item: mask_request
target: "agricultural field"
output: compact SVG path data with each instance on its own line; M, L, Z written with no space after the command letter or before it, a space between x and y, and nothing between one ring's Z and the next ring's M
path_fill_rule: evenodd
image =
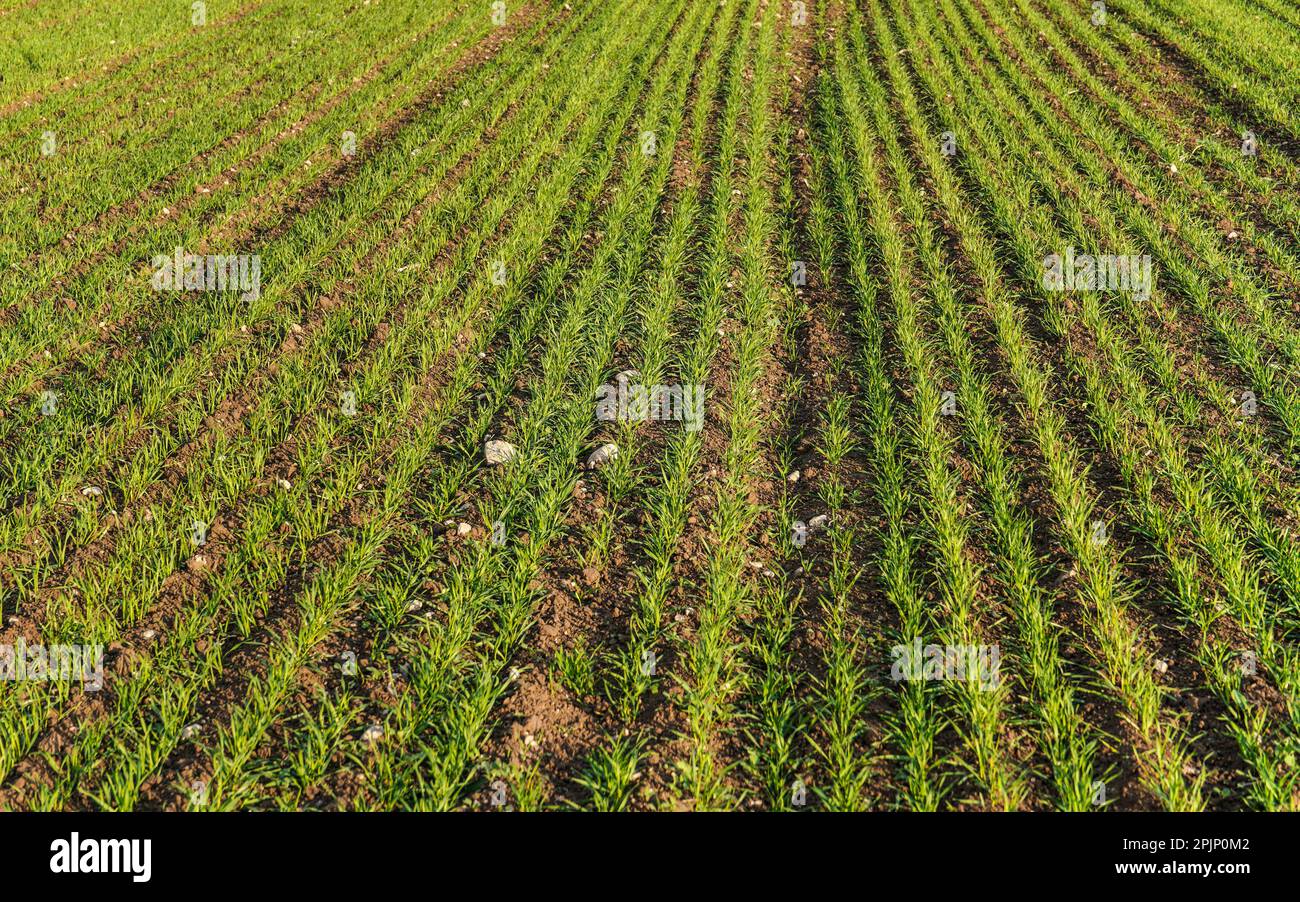
M1290 0L234 0L0 0L0 810L1269 811L1300 808L1300 3Z

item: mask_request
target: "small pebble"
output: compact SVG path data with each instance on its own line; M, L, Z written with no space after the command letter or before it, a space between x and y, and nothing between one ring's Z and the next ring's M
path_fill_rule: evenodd
M517 453L516 448L511 444L502 440L490 440L485 443L484 451L486 464L493 466L503 464L513 459Z
M618 448L616 444L612 443L606 443L595 450L587 459L587 468L594 469L614 459L618 456Z

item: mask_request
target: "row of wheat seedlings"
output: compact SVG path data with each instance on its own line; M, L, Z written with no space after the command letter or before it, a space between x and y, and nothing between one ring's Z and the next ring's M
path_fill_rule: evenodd
M205 245L219 250L262 233L278 233L266 218L304 188L320 184L350 164L352 147L344 144L347 131L361 132L360 153L365 154L370 130L383 128L393 108L409 103L423 88L417 77L423 73L447 79L458 55L427 34L404 52L389 55L327 99L298 93L282 117L266 117L251 136L221 144L222 152L195 158L115 210L116 214L99 216L83 241L79 235L68 253L42 255L42 270L5 287L17 292L21 305L12 329L6 333L5 366L6 399L41 387L58 391L68 363L81 359L95 365L110 365L116 345L129 344L126 336L155 319L167 321L186 311L161 302L157 293L142 290L156 255L180 245L194 251ZM392 77L407 71L414 77L410 82ZM167 344L154 342L155 353L167 350ZM249 203L253 196L261 196L264 203ZM390 78L374 77L386 69Z
M260 794L253 775L241 779L249 750L258 746L279 715L278 707L294 686L295 669L286 665L254 681L244 704L232 714L229 729L224 728L212 763L214 786L219 787L235 782L238 791L231 797L216 796L220 805L238 805ZM407 504L406 492L420 470L432 444L452 420L455 405L467 396L476 365L468 354L463 357L450 386L444 391L439 415L420 422L416 439L403 441L384 475L383 503L366 518L366 527L381 529L384 537L395 537L401 511ZM537 192L542 210L524 213L511 239L501 248L507 258L529 270L549 230L546 221L554 222L591 146L589 137L575 143L569 159L557 167L549 183ZM299 633L285 638L272 653L280 661L305 662L342 615L362 602L357 581L352 580L352 596L345 605L336 603L310 613L316 619L301 622ZM321 566L315 575L317 583L347 575L346 560ZM544 294L529 299L530 313L523 322L536 324L546 301L554 299ZM362 555L366 551L364 530L346 549L348 555ZM567 99L574 110L583 110L588 96L578 92ZM546 152L553 153L565 134L562 128L546 145ZM588 136L596 134L601 121L594 118ZM490 276L485 273L475 287L485 287ZM621 48L614 43L607 51L611 55ZM525 231L540 226L541 230L533 234ZM371 569L382 563L375 559ZM500 319L490 332L501 326Z
M86 97L74 109L42 109L23 135L13 135L5 153L14 155L14 171L5 173L17 185L35 183L39 191L17 192L6 200L6 214L25 213L43 202L43 215L34 226L18 229L8 219L5 230L17 248L38 250L68 236L81 243L78 227L103 216L196 157L214 152L227 140L308 95L323 93L313 82L346 73L347 77L320 96L351 89L354 66L363 74L372 63L413 44L397 23L368 18L351 24L337 8L316 12L319 27L295 42L292 20L314 16L306 6L291 10L288 20L274 19L225 46L207 46L199 39L190 45L205 48L202 60L188 60L152 73L135 96L125 90L130 80L112 82L124 96ZM430 23L427 32L454 38L449 15ZM114 174L112 179L86 180L78 176L89 169ZM286 43L306 52L302 57L281 52ZM371 41L380 55L367 58L365 41ZM245 61L243 66L228 66L227 53ZM451 22L465 31L473 22Z
M661 460L657 482L647 466L636 462L646 455L645 423L631 418L617 430L618 458L606 465L601 484L606 501L597 529L605 529L622 506L642 509L646 535L627 541L633 554L644 554L647 563L632 565L633 586L639 591L627 617L627 641L600 652L600 660L592 664L589 692L601 692L617 717L597 746L587 753L584 773L577 779L588 795L588 805L597 810L619 810L628 806L648 739L632 730L647 694L660 682L667 662L664 658L664 618L673 565L672 547L687 525L687 490L690 466L681 455L697 453L700 431L671 425L656 450ZM694 312L688 309L686 285L695 270L691 265L702 230L700 193L704 169L702 136L693 130L709 128L705 113L715 105L725 55L730 50L734 66L742 56L744 43L736 30L742 7L737 3L725 8L715 24L717 35L710 43L693 76L690 119L677 143L683 158L676 164L688 172L672 201L672 210L660 241L658 270L651 278L649 296L643 305L640 357L636 370L617 375L646 387L668 383L670 370L675 370L683 393L704 385L705 367L693 369L687 358L693 348L708 347L707 358L717 349L714 336L695 329L696 341L676 350L673 343L692 330ZM564 673L587 649L575 645L566 650L558 674L573 686ZM589 566L599 566L599 552L583 560Z
M827 518L819 523L802 511L789 513L790 543L803 539L797 575L818 573L820 560L828 572L813 605L807 606L803 631L812 632L812 621L823 647L810 686L801 682L798 689L812 694L806 702L776 693L793 687L794 674L785 677L776 671L794 669L786 649L793 624L776 635L780 643L765 647L774 681L765 711L784 753L765 765L765 788L771 807L786 808L796 803L795 795L804 779L788 771L802 759L813 784L803 786L805 804L809 787L829 810L856 811L867 807L869 782L880 778L879 763L872 753L869 708L882 696L872 647L883 644L884 623L873 622L860 604L866 573L860 546L869 532L869 506L860 496L858 479L849 480L860 465L861 443L854 426L856 385L852 375L852 354L848 348L828 347L824 372L809 376L826 380L827 391L812 440L824 466L815 492ZM808 150L808 206L804 240L816 261L817 301L801 311L805 329L819 319L833 335L845 332L845 312L838 298L836 217L826 158L829 149L820 136L817 88L810 84L808 99L814 106ZM836 22L827 4L819 4L813 56L819 69L828 66L831 34ZM791 762L793 739L804 733L810 754ZM873 796L883 797L882 787L875 785ZM788 329L801 325L793 315Z
M275 573L284 573L287 550L264 548L271 526L284 522L291 499L309 500L312 476L317 476L347 418L328 414L343 407L337 401L339 390L353 391L360 409L368 398L338 366L365 341L370 328L333 330L332 341L343 346L288 363L254 412L248 433L235 440L217 442L198 462L171 517L154 516L151 521L172 520L164 534L151 537L172 546L180 513L202 503L224 510L243 497L263 473L271 451L292 436L297 449L297 485L284 492L269 491L247 510L242 547L231 552L237 562L242 553L249 571L234 563L222 568L222 578L230 577L227 589L246 604L240 616L224 620L223 632L239 628L246 636L266 595L237 591L249 572L265 574L264 588L275 584ZM393 371L392 349L402 347L395 341L421 335L424 347L419 354L401 363L410 372L427 367L462 341L462 332L490 296L488 260L480 260L475 268L484 273L461 307L444 316L437 330L429 329L428 316L439 309L474 265L483 246L518 201L543 160L567 137L566 123L585 111L578 105L571 106L568 119L555 119L554 104L539 102L517 125L519 131L502 139L447 202L459 218L476 212L482 222L476 234L468 235L450 264L437 270L432 288L408 287L420 294L408 308L390 340L388 356L371 367L373 385L383 384L380 374ZM373 305L378 315L396 303L384 273L373 275L360 294L388 300L386 305ZM158 587L127 578L122 582L139 600L133 619L147 608ZM450 236L413 246L420 254L413 265L426 269ZM499 184L500 164L511 159L525 161L518 180ZM552 181L551 210L556 206L568 183ZM549 140L535 141L535 131L544 124L554 128ZM505 317L517 300L517 292L507 297L497 316ZM329 503L337 507L344 488L333 490ZM211 618L222 608L210 605L204 616ZM274 460L277 469L285 466L285 460ZM129 547L123 563L131 564Z
M1011 664L1011 674L1034 701L1030 716L1041 732L1036 739L1043 748L1057 793L1057 806L1076 811L1091 803L1096 736L1090 736L1075 703L1076 689L1060 655L1060 628L1053 623L1050 597L1044 589L1046 575L1033 550L1033 519L1024 512L1019 480L1008 453L1007 425L989 403L989 378L978 370L977 352L968 335L969 324L923 196L912 175L913 166L896 134L887 127L890 120L881 95L871 92L877 132L887 150L890 167L936 309L934 316L952 361L947 368L953 380L952 413L959 422L992 519L994 570L1017 628L1015 654L1002 656Z
M707 386L708 374L719 345L717 333L722 317L722 293L726 275L726 243L734 201L732 193L735 145L742 98L732 89L746 58L749 33L744 9L737 4L724 12L722 35L734 35L733 41L715 41L698 73L689 127L690 146L685 161L692 176L676 200L675 227L689 231L686 250L701 261L696 267L682 262L675 268L673 278L695 277L695 301L686 318L693 338L676 356L675 367L682 386ZM665 614L675 582L679 544L688 526L691 489L703 442L703 430L671 432L662 451L658 473L644 492L642 501L651 527L636 546L647 562L634 569L636 596L630 600L627 643L611 653L605 691L624 727L633 730L649 693L659 690L667 663ZM650 738L640 729L634 729L628 743L613 737L594 753L589 777L594 797L617 797L598 779L604 771L618 776L624 769L597 766L627 759L631 750L639 751ZM708 198L701 223L701 191L706 165L709 169ZM711 165L705 162L705 141L711 134L717 145ZM712 131L707 127L717 99L723 104ZM701 230L706 230L703 247L698 244Z
M1241 160L1246 131L1256 137L1256 156L1266 169L1265 178L1251 188L1272 195L1282 186L1293 192L1300 183L1300 171L1278 142L1260 134L1256 118L1227 98L1200 90L1195 80L1181 72L1170 82L1153 82L1147 70L1153 57L1164 56L1149 39L1131 28L1108 29L1092 27L1089 22L1081 22L1074 9L1061 0L1041 0L1046 6L1044 14L1052 17L1052 23L1071 34L1077 45L1085 49L1098 60L1110 79L1140 93L1159 91L1159 105L1152 109L1164 107L1167 113L1186 122L1190 130L1197 131L1206 123L1209 134L1201 134L1194 151L1208 150L1219 164L1232 168L1239 177L1246 168ZM1274 222L1295 236L1295 224L1274 216ZM1165 72L1171 71L1166 62Z
M841 105L863 173L873 238L880 247L887 269L887 281L894 317L893 333L912 389L909 440L912 461L929 499L922 534L934 562L938 608L934 617L936 638L945 646L968 648L991 647L988 625L980 623L981 574L972 547L969 506L962 496L959 478L952 462L955 456L954 438L941 426L943 391L934 373L932 341L920 328L918 292L912 287L916 263L892 211L898 206L872 148L894 118L879 85L867 77L863 78L871 121L867 119L842 55L835 82L841 86ZM950 697L970 758L960 766L969 770L986 804L999 808L1018 808L1026 790L1004 744L1010 712L1006 711L1008 684L997 674L967 673L960 679L944 680L945 694ZM849 45L863 61L860 35L854 22ZM890 167L895 182L906 167Z
M568 290L567 314L553 325L540 361L541 373L513 431L506 431L517 454L504 468L468 485L484 523L500 523L505 542L475 542L457 559L433 571L442 588L438 602L446 618L432 626L432 635L399 643L411 682L383 725L388 740L375 753L376 784L366 804L389 807L418 794L422 804L452 805L473 773L470 767L492 708L483 693L494 698L509 686L499 669L511 655L500 654L501 642L512 648L526 627L533 598L531 582L559 525L557 515L573 489L577 452L593 420L593 363L603 368L613 340L622 326L630 294L629 281L645 248L668 157L652 163L635 142L622 147L623 178L603 219L602 240L589 264ZM698 10L674 34L640 117L658 135L666 132L657 126L682 78L683 62L704 37ZM499 411L487 406L488 418L477 418L465 431L470 442L482 437ZM573 369L580 367L577 388L565 388ZM479 643L498 654L467 654ZM422 762L424 742L428 754L441 753L438 761ZM633 114L630 104L622 115L624 122ZM448 497L453 493L437 490L434 497Z
M1161 716L1162 691L1155 680L1153 657L1135 623L1130 602L1133 590L1112 542L1098 541L1095 525L1096 492L1089 484L1081 452L1068 437L1064 417L1050 393L1050 372L1008 293L993 242L946 165L921 114L911 79L903 70L894 36L882 9L872 3L880 58L888 71L898 105L932 176L939 186L938 198L975 273L993 323L1000 351L1020 396L1018 407L1035 440L1049 494L1059 517L1054 533L1074 563L1083 614L1092 634L1090 650L1143 750L1133 761L1145 786L1166 805L1176 808L1201 808L1200 779L1189 783L1185 772L1188 739L1180 726Z
M1197 563L1180 551L1164 512L1153 497L1159 473L1145 464L1142 452L1149 442L1158 460L1198 546L1202 546L1221 577L1232 608L1253 635L1263 626L1262 595L1243 555L1243 549L1215 509L1213 500L1188 473L1186 461L1174 446L1167 426L1151 405L1146 387L1129 367L1110 322L1103 317L1095 293L1082 296L1083 322L1096 337L1111 366L1103 373L1085 353L1075 351L1067 326L1052 327L1065 341L1069 366L1081 376L1104 445L1118 454L1123 473L1137 498L1139 523L1156 536L1178 578L1175 589L1182 609L1197 622L1203 635L1216 614L1196 583ZM1207 672L1231 660L1231 646L1212 642L1199 656ZM1007 218L1031 224L1042 237L1054 235L1038 210L1012 209ZM1114 379L1114 391L1140 420L1146 437L1140 440L1110 397L1109 380ZM1233 703L1239 678L1218 681L1218 690L1227 706ZM1028 250L1019 260L1022 272L1031 278L1039 261ZM1082 240L1087 232L1076 223L1075 238ZM1057 311L1053 315L1067 322L1071 314ZM1283 666L1275 653L1267 658ZM1285 686L1292 680L1284 675L1279 681ZM1052 298L1045 299L1052 310ZM1290 673L1289 664L1281 672ZM999 108L1007 111L1005 101Z
M659 266L651 279L646 298L639 306L640 327L634 340L638 355L634 369L621 371L613 377L616 383L646 386L667 384L674 363L674 342L685 330L680 324L689 319L684 288L691 274L690 259L699 232L700 194L699 173L703 160L687 158L677 164L691 172L678 187L658 250ZM585 567L600 568L608 559L618 520L642 505L651 512L646 522L654 535L673 528L678 515L654 506L644 458L651 450L667 455L679 438L676 433L663 437L664 446L656 448L647 437L646 421L630 416L614 425L618 456L604 466L598 480L605 499L595 524L586 530L590 545L581 558ZM601 683L598 687L618 709L624 722L634 721L642 692L651 684L649 668L642 665L643 650L654 649L656 642L641 650L634 641L629 646L603 652ZM715 25L719 36L708 42L704 58L698 62L692 83L693 99L690 113L713 103L719 80L719 67L734 31L739 4L724 8ZM633 611L628 624L631 635L646 626ZM663 613L660 604L653 615L656 632ZM686 134L678 138L678 148L685 148ZM645 574L638 571L635 578L644 585Z
M699 225L696 221L700 207L698 173L702 160L689 160L690 171L673 202L673 207L660 254L662 262L644 303L639 304L639 327L626 343L639 349L635 368L616 373L613 380L631 385L654 386L666 383L673 360L674 341L682 331L677 324L686 317L684 283L689 275L689 258ZM589 543L581 558L584 568L602 569L608 561L618 523L644 499L646 468L640 463L647 453L656 453L661 449L649 446L645 420L630 416L617 422L614 438L620 453L603 467L598 484L605 500L594 524L584 530ZM707 57L699 62L692 84L693 92L712 98L717 89L720 60L730 43L725 40L708 41ZM632 655L616 655L606 662L615 665L611 678L627 689L640 682L641 662ZM716 25L722 33L730 34L740 6L724 7ZM624 690L610 683L611 697ZM698 117L699 105L694 104L691 112ZM625 712L624 720L634 719L630 712Z
M1295 511L1296 492L1287 486L1284 476L1272 475L1279 461L1265 446L1258 417L1240 416L1241 410L1235 402L1236 389L1199 370L1195 373L1196 393L1186 389L1184 373L1175 370L1172 353L1160 345L1161 339L1152 333L1140 310L1134 311L1129 304L1124 304L1129 327L1137 332L1144 352L1155 366L1161 386L1174 400L1188 429L1198 430L1204 427L1203 410L1217 408L1231 426L1231 433L1222 446L1224 450L1242 457L1237 466L1248 466L1268 472L1269 492L1285 510ZM1300 549L1288 548L1280 539L1274 524L1243 513L1278 574L1277 588L1286 595L1292 608L1296 603L1294 580L1286 578L1298 571ZM1212 464L1203 468L1207 476L1217 480L1223 470ZM1246 499L1245 510L1254 510L1261 506L1263 498ZM1163 322L1176 315L1157 306L1157 312Z
M645 708L647 694L664 696L665 675L677 666L671 626L665 624L666 609L675 587L687 588L679 575L679 555L689 526L700 519L689 510L706 433L696 430L674 431L666 438L656 481L640 490L651 527L635 547L646 561L634 567L636 593L630 604L627 643L612 654L605 688L619 720L632 732L612 737L590 755L583 781L597 808L626 802L625 784L648 743L654 741L646 727L634 725ZM697 284L696 301L680 334L693 334L693 339L678 350L675 362L681 385L709 390L724 314L723 295L728 269L728 241L739 189L733 188L743 96L736 88L750 51L749 17L754 11L734 6L727 12L728 22L738 17L742 31L731 44L717 42L699 71L686 162L690 179L678 203L689 203L691 238L701 264L689 270ZM715 104L715 94L722 107L711 142L717 147L711 164L704 159L707 119ZM704 221L698 222L701 184L707 170L710 176L708 210ZM695 610L692 606L674 616L674 623L684 623ZM670 752L654 748L650 761L666 761ZM731 50L725 81L722 77L723 49Z
M1179 25L1155 4L1148 4L1139 0L1126 1L1116 9L1127 23L1147 36L1175 49L1180 56L1195 66L1199 73L1219 93L1247 106L1269 129L1275 128L1288 141L1300 140L1300 120L1277 90L1277 85L1254 69L1252 63L1259 60L1259 56L1247 60L1213 37ZM1197 16L1192 21L1204 21L1204 16Z
M899 402L887 368L886 326L880 314L882 286L873 271L880 258L865 239L869 231L859 207L866 192L860 167L855 167L844 137L836 78L824 59L818 80L815 129L824 147L840 245L835 257L839 269L844 271L844 289L857 297L853 335L859 344L854 374L863 397L860 426L862 444L871 464L873 496L883 515L874 544L880 549L871 562L881 591L896 613L898 622L887 627L884 638L893 646L905 646L926 633L929 620L925 608L914 527L923 504L907 471L896 409ZM947 790L939 775L940 755L936 740L943 727L935 685L924 680L904 680L888 714L877 753L896 761L899 805L917 810L937 810Z
M814 389L824 377L814 367L843 368L843 359L830 359L831 351L800 341L832 314L827 305L810 303L807 291L810 239L800 222L802 191L795 180L818 177L814 165L803 177L799 158L806 154L800 106L805 89L798 66L815 39L805 18L786 31L783 69L774 108L785 112L777 119L771 166L778 177L776 259L789 266L779 300L779 358L786 370L771 414L778 436L770 442L768 481L780 488L766 528L774 575L757 588L752 621L746 637L743 698L739 704L747 753L740 763L759 804L771 810L792 810L809 805L809 792L853 794L843 783L844 769L823 787L812 768L817 741L835 745L832 754L852 757L854 713L865 701L860 679L852 686L857 665L848 654L838 671L828 662L825 672L809 671L796 646L810 639L815 629L813 613L819 610L834 622L824 636L836 650L855 639L843 615L857 574L850 552L852 527L844 521L847 490L842 473L851 444L847 423L851 401L844 389L824 395ZM826 471L820 480L787 481L809 448L820 456ZM807 580L821 576L820 559L829 557L825 586L814 601L805 597ZM817 712L818 691L827 684L829 708ZM820 712L826 732L812 736ZM824 506L830 513L813 515L811 505ZM839 519L834 527L826 528L831 516ZM828 535L829 555L820 535Z
M826 645L808 719L809 741L826 781L812 787L827 809L839 811L861 810L867 805L869 781L879 777L877 757L870 752L871 731L867 711L882 693L876 681L883 670L877 659L883 625L872 623L855 607L866 576L857 549L867 529L863 521L853 522L858 490L850 488L844 475L859 446L853 423L853 399L846 387L838 387L828 397L819 426L817 446L825 465L817 494L825 508L828 576L817 600L818 628ZM769 768L768 793L773 807L784 807L792 802L790 790L778 797L777 775L789 777L786 761L778 757ZM797 713L797 695L775 696L782 686L772 686L773 702L781 724ZM846 384L850 361L847 355L830 361L834 372ZM779 665L788 670L792 665L788 658L776 658ZM884 795L876 784L874 796ZM816 203L826 205L829 199L823 198Z
M1259 162L1269 163L1265 151L1277 151L1273 147L1261 148L1257 136L1253 143L1240 132L1231 145L1203 134L1165 108L1166 121L1180 124L1196 137L1194 146L1166 134L1163 123L1149 112L1159 104L1148 85L1134 80L1131 72L1108 76L1116 85L1090 71L1058 31L1055 23L1045 18L1026 0L1015 0L1015 9L1008 12L1038 28L1073 82L1086 88L1095 102L1131 135L1146 145L1148 158L1157 164L1161 183L1190 202L1204 205L1213 220L1240 224L1242 241L1229 245L1229 250L1241 247L1240 253L1249 253L1257 247L1282 273L1296 274L1300 269L1294 250L1300 207L1293 192L1269 177ZM1268 204L1247 208L1237 200L1238 192L1268 196ZM1259 216L1270 228L1256 230L1252 217ZM1175 160L1182 182L1169 171L1169 162ZM1217 182L1225 171L1233 177L1222 185ZM1216 166L1207 167L1197 158L1203 155ZM1094 42L1100 41L1094 30L1087 35ZM1124 95L1126 91L1135 95L1132 101ZM1119 67L1125 62L1115 54ZM991 11L997 7L985 5Z
M485 584L479 571L483 553L453 569L447 580L452 587L468 584L488 610L469 614L463 636L473 653L450 676L442 701L445 711L426 741L417 742L415 752L423 755L416 782L399 785L401 807L444 808L456 805L484 764L479 760L499 703L515 678L506 670L518 657L541 592L535 580L559 551L550 546L563 532L565 506L569 504L576 484L575 465L591 442L594 423L592 400L626 326L634 292L649 260L657 211L672 163L669 154L649 156L633 145L624 159L627 182L644 185L618 192L609 213L608 244L602 245L573 291L581 299L600 293L600 302L588 306L584 323L574 319L561 324L541 361L541 380L510 434L518 447L521 461L489 481L481 507L487 516L504 518L508 535L518 530L526 539L508 544L501 571ZM639 116L641 123L673 144L681 121L690 68L686 63L697 55L709 18L694 8L658 63ZM449 618L457 617L457 593L451 592Z
M750 610L755 595L752 541L760 510L752 495L762 456L763 416L759 391L767 366L773 335L770 247L773 219L769 154L773 135L772 95L776 73L776 40L782 12L771 8L757 12L750 29L752 54L745 70L733 69L727 93L744 98L741 115L746 130L736 132L737 148L747 163L739 182L738 234L731 236L726 249L735 269L728 285L737 289L733 328L727 331L731 361L725 407L716 395L712 406L726 440L707 524L694 637L679 651L683 751L675 764L680 777L673 791L677 802L705 810L734 805L737 797L729 776L731 753L724 748L734 739L735 696L746 678L734 636L739 617Z
M12 82L15 95L49 90L89 68L97 71L130 72L125 66L135 59L143 63L174 48L178 34L185 32L192 22L189 11L158 0L147 0L139 6L140 16L123 16L120 9L104 1L93 4L60 2L52 4L28 4L25 8L12 10L6 18L5 27L24 32L26 40L6 46L3 58L7 70L13 72ZM212 9L212 24L226 27L259 8L251 2L239 7L220 5ZM105 39L110 22L115 36ZM266 5L268 12L276 7Z
M421 505L427 509L426 520L433 522L455 513L455 496L472 497L482 471L477 460L483 441L494 422L500 418L505 397L515 386L515 378L512 373L509 382L502 378L496 386L488 384L484 401L467 427L461 430L457 458L449 472L438 474L439 484L426 490L427 496L419 499ZM692 205L679 196L659 242L661 269L650 297L642 304L643 315L650 321L660 321L674 305L676 275L682 268L687 236L686 227L692 219ZM496 515L483 508L478 512L484 523L504 541L518 526L511 521L512 512L505 508ZM576 646L557 656L556 666L581 658L587 677L594 677L593 663L585 646ZM417 688L422 694L419 704L431 702L431 686L445 687L444 675L437 676L426 670ZM542 284L558 288L569 268L558 260L553 269L539 279ZM664 65L665 73L683 67L683 52L698 53L696 45L677 45L673 59ZM408 570L438 576L432 563L422 566L422 560L430 560L429 550L422 550ZM510 775L516 805L527 806L527 794L524 781L515 775ZM635 451L635 445L623 445L624 435L620 439L618 457L602 466L602 475ZM401 592L394 592L393 612L408 601L415 583L408 581ZM564 325L558 327L561 334L572 334L580 308L576 308ZM715 47L723 45L727 25L723 24L709 43ZM577 685L575 691L584 692L595 691L594 678ZM643 363L643 373L648 373L655 366L650 349ZM644 342L652 349L660 345L650 329ZM410 752L395 741L395 753ZM538 786L536 802L540 804L544 790ZM610 246L605 244L602 259L610 253ZM408 642L419 643L419 636L411 635ZM388 665L405 669L396 659ZM396 645L400 652L405 644L400 638ZM696 21L692 27L700 28L704 21ZM437 667L448 659L439 657ZM693 40L699 43L703 38L697 35ZM539 769L535 769L531 775L536 778ZM655 130L656 141L662 136ZM467 619L465 627L473 626ZM643 140L644 130L638 140ZM629 189L624 187L624 197Z
M1090 328L1108 337L1106 346L1111 350L1112 367L1130 382L1125 388L1128 402L1133 403L1145 389L1132 386L1137 377L1127 363L1127 350L1112 325L1094 316ZM1077 238L1081 239L1101 225L1099 236L1104 242L1114 243L1123 240L1112 220L1108 219L1104 211L1096 214L1091 227L1083 225L1084 213L1072 198L1064 198L1059 203ZM1170 372L1161 381L1162 386L1175 400L1189 421L1188 430L1200 430L1199 418L1195 414L1198 400L1183 390L1176 373ZM1176 474L1185 474L1188 464L1180 450L1167 443L1167 456L1162 459L1163 468ZM1160 356L1159 338L1149 333L1140 333L1145 354L1154 359ZM1140 332L1141 310L1132 310L1132 297L1122 296L1120 302L1130 320ZM1257 466L1267 460L1262 450L1250 446L1253 435L1246 433L1238 439L1250 452ZM1222 384L1210 386L1213 394L1224 395L1229 392ZM1041 142L1046 140L1031 121L1026 126ZM1208 498L1202 498L1193 505L1210 510L1212 504ZM1055 160L1055 154L1047 153L1043 157L1057 163L1059 173L1066 162ZM1229 525L1222 523L1212 528L1221 535ZM1163 419L1157 419L1153 428L1168 429ZM1051 181L1044 181L1045 190L1053 190ZM1195 435L1194 431L1188 436L1178 436L1179 442ZM1095 306L1087 306L1084 311L1095 310ZM1003 100L1008 104L1014 104L1014 100Z
M146 354L137 360L137 368L116 369L95 404L112 407L116 414L111 427L100 426L86 442L83 422L74 415L75 402L48 419L62 424L61 432L43 434L27 451L49 470L57 461L61 478L42 478L35 472L25 482L36 481L36 491L3 522L7 547L34 545L30 537L39 524L47 532L56 567L81 536L66 537L41 519L88 479L101 480L126 506L136 501L155 480L169 455L201 433L204 421L236 388L256 385L285 341L302 328L294 328L303 313L319 307L318 295L336 291L346 272L355 280L359 263L379 248L421 200L420 190L436 185L473 152L486 130L497 125L518 92L490 98L490 113L472 123L429 167L420 167L411 152L421 149L423 140L441 135L458 120L437 118L412 127L410 137L389 153L376 159L355 190L340 194L311 214L281 243L273 244L268 266L286 263L286 278L269 287L237 318L227 314L206 343L191 347L173 369L160 372L157 359ZM371 189L371 183L404 186L382 218L365 200L384 194ZM116 398L112 388L118 380L145 385L144 412L129 404L130 390ZM94 470L120 455L124 447L134 447L132 458L97 478ZM419 276L412 266L393 276L398 288ZM57 458L56 451L68 446L81 449L76 456ZM317 235L316 246L303 253L303 235ZM17 454L9 463L16 477L25 457ZM158 431L147 431L153 417L165 414L174 418L152 421ZM321 281L314 289L303 282L310 277ZM228 366L214 375L214 360ZM84 524L89 532L97 532L98 522ZM285 303L301 297L308 305ZM45 430L55 429L54 423L41 423ZM25 480L13 479L13 486L20 488ZM169 409L164 402L180 398Z

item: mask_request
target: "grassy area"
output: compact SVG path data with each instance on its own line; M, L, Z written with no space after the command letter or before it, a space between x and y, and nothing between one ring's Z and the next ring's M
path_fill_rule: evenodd
M0 8L0 810L1290 810L1300 806L1300 329L1300 11L1287 0L807 0L530 0L505 4L392 1L39 2Z

